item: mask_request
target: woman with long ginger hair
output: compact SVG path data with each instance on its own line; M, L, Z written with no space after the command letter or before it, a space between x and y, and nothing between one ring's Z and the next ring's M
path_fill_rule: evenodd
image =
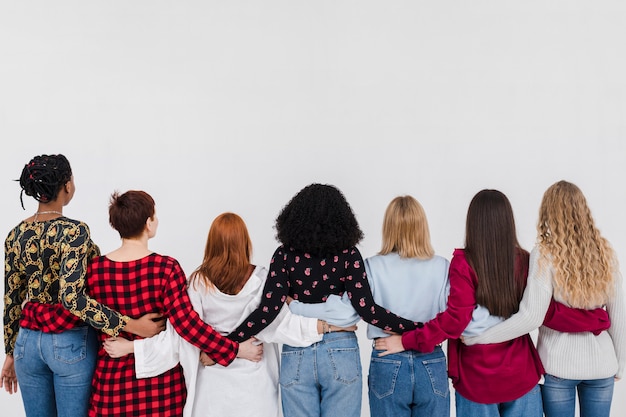
M576 185L565 181L559 181L548 188L543 197L539 213L537 245L531 253L528 285L521 302L519 312L504 322L475 337L465 339L466 344L503 342L538 328L538 351L546 371L542 392L545 415L549 417L574 417L576 392L578 392L581 417L601 417L610 415L614 381L622 378L626 361L626 310L621 278L615 254L609 243L597 229L584 195ZM575 308L590 311L604 307L610 319L610 328L606 331L560 331L548 326L543 320L553 299Z
M223 416L227 415L277 417L279 413L278 392L279 349L276 343L287 343L300 346L307 346L322 339L323 330L343 331L320 320L293 315L285 304L273 324L255 336L261 342L265 342L263 359L258 363L237 359L226 368L215 364L202 352L202 364L198 360L200 351L184 341L169 329L154 338L135 341L134 345L122 339L108 341L104 347L111 356L116 357L135 351L136 370L139 377L147 377L159 374L180 362L184 370L187 389L187 402L184 409L184 416ZM202 264L190 276L188 292L193 305L203 319L217 331L223 334L230 333L260 303L267 274L267 268L251 264L252 245L247 228L242 218L234 213L223 213L216 217L209 231Z

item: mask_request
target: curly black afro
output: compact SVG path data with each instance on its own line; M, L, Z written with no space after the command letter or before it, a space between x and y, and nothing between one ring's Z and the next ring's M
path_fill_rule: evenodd
M319 256L331 255L356 245L364 237L351 208L341 191L334 186L314 183L307 186L297 193L282 210L277 217L275 227L277 232L276 237L284 246Z

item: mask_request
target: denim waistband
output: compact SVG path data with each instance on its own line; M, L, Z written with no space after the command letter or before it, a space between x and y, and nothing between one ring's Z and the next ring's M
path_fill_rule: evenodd
M409 357L424 357L426 356L443 354L442 346L437 344L432 352L425 353L413 350L407 350L397 353L390 354L387 356L397 355ZM375 349L373 340L372 347L372 355L377 355L378 353L384 351Z

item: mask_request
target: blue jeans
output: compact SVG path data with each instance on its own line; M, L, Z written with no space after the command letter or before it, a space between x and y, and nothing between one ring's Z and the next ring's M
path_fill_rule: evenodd
M450 407L449 386L445 355L440 347L436 347L434 351L426 354L413 351L407 351L382 357L377 356L381 351L373 349L371 357L368 380L370 413L372 417L388 416L393 417L399 416L410 417L424 416L433 417L448 417L450 413Z
M93 328L85 325L58 333L46 333L39 331L20 328L16 341L14 352L15 368L26 413L30 417L75 417L86 416L90 397L92 376L96 365L98 342L96 332Z
M285 417L360 417L362 393L362 370L358 342L354 332L336 332L323 335L323 340L308 347L295 347L283 345L281 357L280 383L283 412Z
M482 404L467 399L457 392L455 396L456 402L456 417L542 417L543 415L541 394L539 384L529 392L516 400L502 403Z
M609 417L614 387L614 378L612 377L602 379L590 380L575 380L563 379L550 375L545 375L545 379L542 388L543 404L546 417L573 417L575 413L575 404L576 392L578 390L580 414L581 417Z

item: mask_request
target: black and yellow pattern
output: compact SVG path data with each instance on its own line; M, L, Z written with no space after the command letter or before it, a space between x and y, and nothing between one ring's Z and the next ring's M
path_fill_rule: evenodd
M100 254L99 248L91 240L88 226L82 222L62 217L50 221L38 222L22 222L10 231L5 241L5 264L4 329L5 350L7 354L12 354L19 327L24 301L45 304L60 304L73 315L78 317L92 326L110 335L117 335L129 319L90 298L85 292L85 278L89 261Z

